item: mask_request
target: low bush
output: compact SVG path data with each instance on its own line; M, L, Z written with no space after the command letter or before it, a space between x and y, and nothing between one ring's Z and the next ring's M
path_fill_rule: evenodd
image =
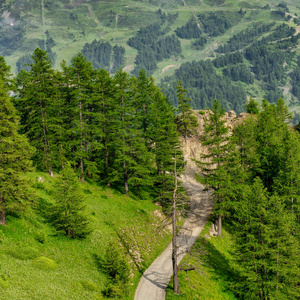
M30 247L25 247L27 248L22 248L15 250L11 250L6 253L13 257L17 259L24 260L28 260L33 259L39 256L39 253L37 249Z
M33 260L33 265L38 268L38 269L47 271L52 270L53 270L57 269L57 265L55 261L51 259L44 257L39 257Z

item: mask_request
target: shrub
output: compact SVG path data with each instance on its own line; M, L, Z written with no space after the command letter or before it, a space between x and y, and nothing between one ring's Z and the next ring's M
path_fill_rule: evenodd
M47 236L46 235L43 231L40 231L36 233L35 236L36 241L41 242L39 243L44 244L46 241Z
M57 269L57 265L55 261L51 259L44 257L39 257L33 260L33 265L38 268L38 269L47 271L49 270L53 270Z
M39 253L37 249L30 247L25 247L27 248L23 248L15 250L11 250L7 252L9 255L17 259L24 260L28 260L33 259L39 256Z
M109 277L108 281L105 288L102 292L104 296L109 297L121 297L127 294L130 274L130 268L128 263L122 252L120 246L116 243L110 242L103 257L96 256L98 266L101 271Z
M82 280L80 282L82 286L85 290L92 291L96 291L98 289L96 284L93 283L88 281Z

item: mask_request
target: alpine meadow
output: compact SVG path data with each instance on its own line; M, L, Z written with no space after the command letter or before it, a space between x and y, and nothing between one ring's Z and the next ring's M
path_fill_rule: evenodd
M118 0L2 0L0 4L0 299L66 300L73 299L126 299L130 300L197 299L300 299L300 32L300 3L295 0Z

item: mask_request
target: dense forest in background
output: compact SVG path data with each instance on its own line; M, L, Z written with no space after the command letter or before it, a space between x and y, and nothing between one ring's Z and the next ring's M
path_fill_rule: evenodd
M215 98L219 99L227 110L233 109L238 112L242 111L247 97L251 96L257 99L265 98L272 103L282 96L295 113L294 125L299 121L298 107L299 101L297 68L299 31L298 9L291 1L276 3L263 1L259 5L242 1L231 3L224 1L198 1L188 0L184 3L178 0L164 1L126 1L117 7L110 1L104 3L97 1L83 1L71 4L61 0L55 1L46 1L41 9L39 1L15 1L2 2L1 9L0 52L16 65L16 73L22 69L29 70L28 66L31 62L31 54L36 47L47 51L53 67L59 68L60 61L65 59L69 65L74 55L80 51L93 65L95 69L103 68L113 74L121 67L136 77L142 69L149 75L153 75L173 105L177 106L176 85L179 79L189 91L189 97L194 100L193 108L204 109L211 107ZM237 64L231 62L209 65L211 61L218 60L224 56L240 52L245 58ZM190 72L195 72L204 82L203 84L189 78ZM205 80L205 69L212 73Z

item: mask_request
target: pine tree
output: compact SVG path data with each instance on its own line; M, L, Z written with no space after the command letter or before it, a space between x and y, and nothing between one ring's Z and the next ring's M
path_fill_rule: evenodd
M84 177L86 173L86 168L89 164L89 144L91 140L89 124L89 108L91 100L91 92L92 94L91 82L94 71L91 63L80 53L78 55L72 58L71 65L66 72L69 76L70 84L69 82L70 93L73 111L72 113L74 116L72 132L74 145L72 148L73 155L75 162L79 164L81 181L84 181Z
M54 95L56 91L53 79L54 72L51 68L51 62L46 52L38 48L34 52L32 56L33 61L30 65L31 68L30 72L21 71L18 76L19 88L19 92L15 102L18 109L21 115L22 133L25 133L33 146L37 149L34 161L38 168L42 170L48 171L51 176L53 175L54 150L55 146L54 142L56 133L53 129L54 121L53 117L55 114L55 97Z
M29 197L28 186L21 176L23 172L30 171L32 168L30 159L34 152L33 149L29 144L26 138L18 133L18 119L16 115L16 111L11 102L7 94L7 90L1 78L0 81L0 225L6 225L5 220L7 212L19 212L23 210Z
M176 87L177 91L177 97L179 105L178 109L178 113L179 113L176 119L178 130L184 137L185 138L190 135L193 135L195 129L198 125L197 119L196 118L193 114L191 108L191 102L192 100L187 98L186 96L187 90L183 88L181 81L179 80Z
M55 201L47 215L47 218L51 225L55 227L58 232L62 232L72 239L77 237L82 238L86 237L89 232L88 226L89 224L87 217L83 213L85 206L83 197L79 189L79 181L76 175L72 169L69 164L66 164L59 177L56 178L55 183L52 189L52 193Z
M212 196L215 202L214 213L218 220L218 235L222 237L222 218L227 214L227 201L231 190L230 188L231 178L230 180L231 173L230 169L234 170L234 156L231 156L232 162L229 158L229 153L233 151L230 147L228 129L225 125L225 110L221 108L220 103L215 99L212 109L209 113L209 119L206 123L204 128L205 132L201 140L202 145L207 147L208 151L208 154L202 154L198 165L201 169L202 175L197 177L201 183L205 184L208 188L212 189Z
M156 170L155 183L160 200L162 203L167 204L171 199L170 191L173 191L174 187L174 180L173 176L174 166L174 158L176 152L177 162L177 169L182 169L183 163L183 156L179 139L179 135L175 121L175 117L174 112L167 98L158 90L153 97L153 102L150 108L150 118L149 137L151 138L153 151L155 158L155 168Z
M293 232L294 223L292 214L286 212L285 207L284 200L277 195L271 196L263 186L262 180L256 178L252 186L245 186L244 191L241 195L236 214L237 222L235 223L236 249L237 251L236 256L240 277L236 285L237 292L240 297L248 299L295 299L299 297L299 267L297 262L299 261L299 242Z
M114 80L117 88L115 94L117 107L116 108L118 114L117 117L116 130L114 133L114 148L116 153L116 157L114 163L114 172L116 180L123 179L125 194L127 194L129 190L129 182L138 189L138 194L140 194L140 187L143 185L147 186L151 184L151 171L153 156L147 149L143 137L143 131L139 128L141 127L139 121L136 117L136 108L134 105L134 86L132 86L129 75L121 70L119 70L115 75Z
M114 162L115 154L113 143L114 145L114 140L113 136L116 129L116 121L117 115L115 99L115 95L116 87L113 79L107 71L103 69L95 71L93 86L93 106L92 104L94 114L93 118L94 134L94 143L92 151L93 153L93 158L97 163L97 168L99 171L102 181L106 184L110 186L112 169Z
M258 114L259 112L259 106L258 102L255 101L254 98L250 97L250 98L246 105L245 104L246 111L247 113L254 114Z

